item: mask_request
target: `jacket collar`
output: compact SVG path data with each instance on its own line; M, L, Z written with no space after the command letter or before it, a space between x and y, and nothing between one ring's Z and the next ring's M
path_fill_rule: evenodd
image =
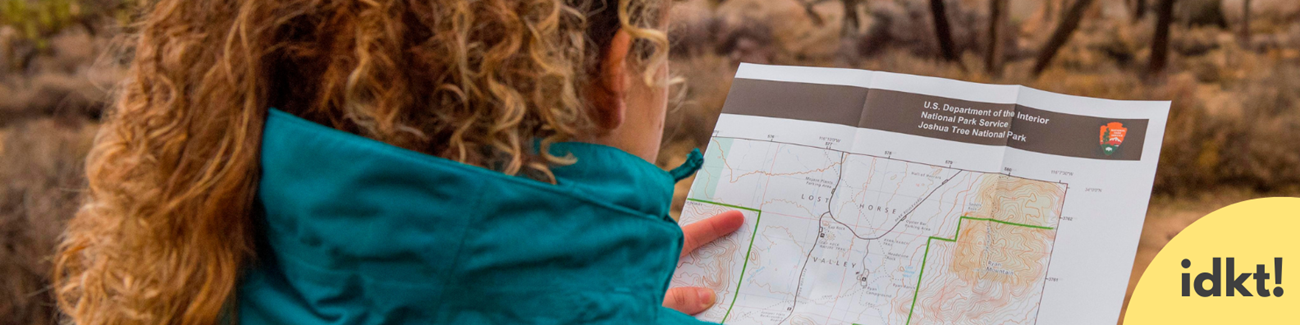
M578 160L574 164L552 168L557 180L557 185L621 206L652 215L668 217L675 183L697 171L702 163L702 157L696 149L682 165L670 171L665 171L639 157L615 148L597 144L574 142L552 144L550 150L554 155L561 156L570 154Z
M670 221L669 212L675 183L691 175L701 167L703 160L698 148L691 152L684 163L670 171L666 171L636 156L616 148L597 144L573 142L551 144L549 150L553 155L564 157L570 155L576 159L576 163L551 168L558 183L552 186L558 191L574 191L598 200L650 215L661 216ZM494 171L408 150L317 124L279 110L271 108L268 117L267 134L264 141L285 141L293 144L292 155L272 154L292 159L263 159L263 163L310 164L313 160L339 158L346 159L349 155L364 154L367 159L393 160L391 165L407 167L412 173L437 173L444 172L467 173L467 177L510 177ZM536 181L519 176L513 177L523 182ZM262 166L273 170L278 166ZM420 163L410 164L412 158Z

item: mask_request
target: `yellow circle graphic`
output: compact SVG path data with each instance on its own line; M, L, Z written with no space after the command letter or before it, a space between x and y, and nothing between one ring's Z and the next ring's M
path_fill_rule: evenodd
M1146 324L1300 324L1300 285L1300 275L1293 274L1300 268L1300 198L1266 198L1240 202L1216 211L1196 221L1173 238L1157 255L1138 282L1124 320L1127 325Z

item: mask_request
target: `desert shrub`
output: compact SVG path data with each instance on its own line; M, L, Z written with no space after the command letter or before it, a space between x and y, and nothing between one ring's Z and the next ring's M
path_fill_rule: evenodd
M107 51L136 5L143 1L136 0L0 0L0 128L29 119L53 116L97 118L106 103L108 92L124 75L127 54L122 51Z
M1175 17L1180 23L1197 26L1205 26L1209 25L1221 27L1227 27L1227 22L1223 10L1224 1L1220 0L1183 0L1175 3Z
M54 324L57 317L52 291L48 290L51 263L50 259L65 221L70 218L78 207L80 192L84 185L83 160L89 149L95 127L83 120L46 118L27 122L7 129L2 134L0 150L0 325Z
M1125 100L1173 100L1154 189L1157 194L1194 195L1224 187L1247 188L1262 192L1287 192L1300 187L1300 78L1300 61L1296 61L1295 48L1287 41L1300 33L1300 23L1295 29L1272 29L1274 33L1255 36L1273 40L1273 48L1241 48L1232 30L1181 23L1173 27L1168 77L1145 80L1140 74L1149 57L1153 19L1135 22L1093 13L1040 78L1033 78L1027 73L1033 57L1009 57L1004 78L992 78L978 69L964 69L938 59L933 52L924 1L871 2L863 45L864 60L849 64L853 67L973 81L1019 84L1065 94ZM686 153L679 142L704 147L719 111L738 60L721 54L675 55L673 64L690 86L682 95L680 108L671 113L666 127L665 156ZM827 20L819 27L804 20L801 6L773 5L765 10L751 10L746 17L755 24L771 21L790 22L773 29L775 47L783 51L775 63L820 66L835 64L828 57L826 30L838 27L835 4L816 6ZM951 14L955 26L979 25L980 17L967 11L970 6L960 6ZM727 7L721 7L709 16L696 14L692 21L729 21ZM980 66L978 51L967 50L961 59L967 67ZM815 39L822 45L802 47L800 37ZM721 37L698 37L698 42L723 42ZM961 33L955 40L969 39ZM1034 35L1022 35L1021 39L1032 39Z
M52 38L68 30L79 29L94 34L100 33L101 29L111 28L128 22L133 8L144 1L137 0L0 0L0 30L11 30L0 42L0 57L6 57L5 68L20 71L25 70L32 59L48 52Z
M1300 66L1286 65L1262 73L1257 77L1249 79L1240 86L1238 91L1242 93L1242 111L1239 118L1226 121L1223 160L1219 183L1246 185L1261 191L1289 190L1300 184L1300 81L1295 78L1300 75Z

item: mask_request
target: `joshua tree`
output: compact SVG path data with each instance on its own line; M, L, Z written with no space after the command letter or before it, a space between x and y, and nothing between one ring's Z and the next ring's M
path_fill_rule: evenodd
M1003 69L1004 51L1003 47L1005 30L1006 30L1007 0L990 0L990 13L988 31L988 44L985 55L985 66L986 72L995 77L1000 77Z
M951 34L951 28L947 18L945 4L943 0L930 0L930 7L934 23L936 38L940 47L942 59L952 62L959 62Z
M848 65L855 61L859 58L858 45L862 38L861 31L861 18L858 11L866 4L866 0L839 0L842 6L844 15L841 24L840 43L837 52L837 59L841 65ZM821 16L813 7L817 5L830 0L800 0L805 12L814 24L820 26L824 24L824 20Z
M1140 21L1142 17L1146 14L1147 10L1147 0L1135 0L1132 18L1134 22Z
M1251 0L1244 0L1242 10L1243 15L1239 33L1239 42L1242 48L1249 48L1251 34L1250 29L1251 9L1250 11L1251 4Z
M853 61L857 59L858 48L857 44L862 38L860 33L861 19L859 15L859 9L866 4L867 0L839 0L843 7L844 15L841 26L841 40L837 58L842 63ZM951 34L951 26L947 18L944 0L930 0L930 7L935 27L936 39L939 45L941 58L947 61L957 63L961 68L965 69L959 60ZM825 21L813 6L832 0L797 0L802 5L805 12L814 24L820 26ZM1005 0L993 0L996 1L1005 2Z
M1172 18L1172 13L1174 4L1174 0L1160 0L1156 9L1157 23L1152 42L1151 54L1149 64L1147 71L1147 76L1150 80L1164 72L1168 56L1169 31Z
M1053 33L1048 41L1039 52L1034 66L1032 70L1032 74L1035 78L1042 73L1063 45L1065 45L1073 33L1079 25L1087 9L1095 1L1091 0L1076 0L1069 8L1064 17L1056 27Z

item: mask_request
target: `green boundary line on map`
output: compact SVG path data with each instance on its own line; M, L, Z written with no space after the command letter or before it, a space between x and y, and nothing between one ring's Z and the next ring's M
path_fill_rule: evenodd
M733 205L692 198L687 198L688 201L692 201L710 204L732 208L752 211L757 213L753 232L752 232L749 246L746 252L742 267L735 292L734 291L732 301L719 324L724 324L735 303L739 298L739 291L747 265L752 250L753 242L756 236L758 225L761 220L761 210Z
M962 219L967 219L977 221L986 221L1003 224L1038 229L1052 230L1055 228L1049 227L1024 224L998 220L989 218L977 218L965 216L961 216L958 221L957 230L952 239L933 236L928 237L926 245L926 249L923 256L923 263L918 274L918 279L914 294L912 305L910 309L906 324L910 324L919 293L920 288L925 266L928 259L928 252L930 247L931 241L936 239L951 242L955 242L960 232Z
M688 201L692 201L711 204L728 207L732 208L745 210L757 212L761 213L761 211L757 209L739 206L722 203L715 202L699 199L691 198L687 198Z

